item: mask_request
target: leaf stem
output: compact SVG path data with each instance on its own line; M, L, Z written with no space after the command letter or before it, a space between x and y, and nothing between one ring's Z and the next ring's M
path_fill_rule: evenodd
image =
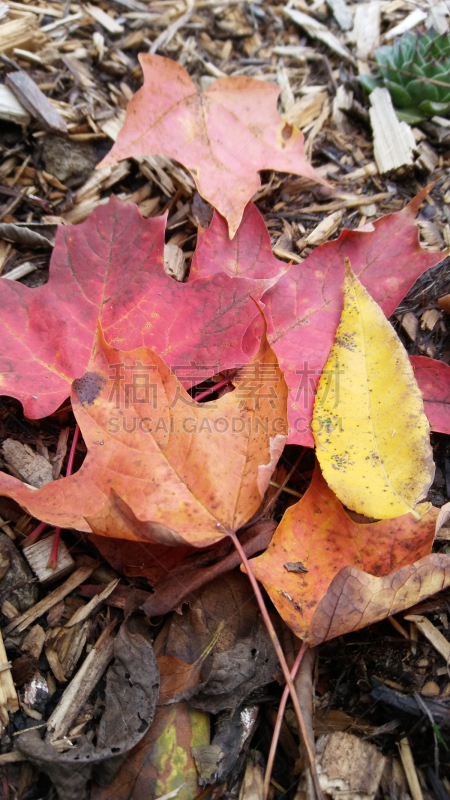
M194 397L196 402L200 402L210 395L214 393L232 382L233 376L226 378L201 392L198 396Z
M48 523L42 522L37 525L37 526L32 532L31 534L24 539L22 543L22 547L26 547L32 544L39 538L40 534L44 531Z
M60 527L56 527L51 551L49 559L47 565L47 569L51 569L56 570L57 566L58 556L58 551L61 529Z
M76 449L80 433L80 428L77 422L75 429L68 460L66 472L66 477L69 477L72 473L73 465Z
M303 741L315 791L318 800L322 800L322 794L317 773L314 756L309 739L305 723L298 698L290 672L280 643L264 601L260 588L252 570L252 568L243 548L235 533L228 532L245 568L257 601L265 624L278 657L279 661L292 701L296 715L301 736Z
M57 569L58 551L61 529L60 527L56 527L52 548L47 566L48 569ZM66 473L66 477L69 477L72 473L74 459L77 445L80 433L80 428L77 422L75 429L72 442L67 465Z
M275 724L269 753L264 781L263 794L263 800L267 800L269 791L274 762L284 714L289 694L289 688L286 684L282 696L279 706ZM303 640L299 651L297 655L290 674L293 682L294 681L307 647L306 641Z

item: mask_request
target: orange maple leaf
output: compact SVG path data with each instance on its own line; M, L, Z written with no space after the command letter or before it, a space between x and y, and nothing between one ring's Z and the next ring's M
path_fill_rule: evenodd
M307 640L311 646L325 640L365 626L405 609L450 584L450 556L429 556L434 537L438 509L432 508L418 522L409 513L394 519L368 523L355 523L323 479L318 463L316 465L312 482L302 499L287 510L267 550L250 561L255 575L263 584L281 616L298 636Z
M258 352L234 377L236 389L212 403L200 404L193 400L173 373L155 352L144 347L126 353L108 346L100 329L88 372L72 384L72 406L88 449L88 454L80 470L72 476L47 484L36 492L12 476L0 472L0 493L13 498L34 516L50 524L81 529L112 537L175 544L187 542L195 546L209 545L242 526L258 509L286 440L287 387L275 356L264 335Z

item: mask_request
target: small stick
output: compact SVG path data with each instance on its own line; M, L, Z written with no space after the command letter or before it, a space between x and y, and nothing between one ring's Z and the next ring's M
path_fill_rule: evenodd
M55 527L55 534L52 548L49 560L47 564L47 568L56 570L58 558L58 551L61 529L60 527ZM72 473L73 464L80 431L80 428L77 422L75 429L70 451L68 461L66 472L66 477L69 477Z
M405 621L414 623L418 629L427 639L437 652L443 657L448 665L450 662L450 644L440 631L425 617L412 614L404 617Z
M416 771L410 745L408 739L405 737L399 741L399 750L402 763L407 779L409 787L413 800L423 800L423 796L422 792Z
M234 532L227 532L237 550L245 567L262 615L265 624L278 657L292 700L298 723L300 733L303 741L316 795L319 800L323 797L316 768L315 761L297 694L291 676L282 648L266 607L258 584L251 567L250 563L238 538Z
M112 629L116 624L116 620L113 620L100 636L87 656L82 665L63 694L58 704L47 722L47 729L46 740L51 743L64 737L85 703L89 695L103 674L114 653L114 639L111 635Z
M22 614L11 621L3 631L6 635L16 630L19 634L61 600L65 598L68 594L83 583L92 573L98 564L94 562L89 566L83 566L78 569L60 586Z
M0 661L4 667L0 674L0 721L4 726L8 725L9 719L9 712L13 713L19 711L19 703L15 687L11 673L9 664L4 645L2 636L0 631Z
M268 757L263 789L263 800L267 800L271 783L271 779L275 757L283 719L289 693L289 687L286 685L283 691L282 697L280 702ZM297 655L291 671L291 678L294 681L307 647L306 641L303 641L300 649Z

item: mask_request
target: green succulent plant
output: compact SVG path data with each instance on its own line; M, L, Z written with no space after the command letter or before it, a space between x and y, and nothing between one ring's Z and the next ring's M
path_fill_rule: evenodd
M407 33L391 46L381 46L374 55L380 71L380 78L364 75L359 78L360 82L369 93L375 88L384 86L389 90L399 118L411 124L415 124L435 115L446 116L450 111L450 35L440 35L432 31L420 34Z

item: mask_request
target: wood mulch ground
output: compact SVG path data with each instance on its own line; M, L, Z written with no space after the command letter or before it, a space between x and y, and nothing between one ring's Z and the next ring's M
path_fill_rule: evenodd
M122 124L127 103L141 84L142 74L137 58L138 52L156 52L180 62L202 89L218 77L244 75L280 83L280 111L305 133L306 151L315 168L336 186L335 197L297 176L265 172L255 200L269 228L273 249L278 258L300 262L319 244L338 235L343 228L357 228L385 214L400 210L425 184L435 184L417 216L423 248L438 252L450 245L450 121L437 119L412 128L416 144L414 163L382 175L375 160L367 100L356 77L371 68L374 50L394 28L417 31L430 24L450 27L450 3L397 0L351 4L341 0L292 0L290 8L309 16L311 24L296 25L281 2L209 0L111 0L87 4L41 0L24 3L0 0L0 273L35 288L45 283L57 224L79 224L113 192L125 201L137 203L144 218L168 212L167 242L182 248L188 265L195 247L198 223L206 224L211 211L196 193L190 176L177 164L162 156L128 161L95 172L94 167L109 150ZM411 622L391 620L321 646L315 668L315 734L346 730L373 744L388 758L377 798L448 798L450 791L450 670L442 652ZM431 356L450 364L450 317L436 305L438 298L450 292L450 259L446 259L417 282L392 319L409 353ZM23 418L19 404L2 397L0 408L0 436L19 436L43 454L59 446L61 423L48 420L40 430ZM52 796L52 788L27 761L1 766L0 796L30 800ZM295 797L300 769L291 752L297 736L294 716L289 708L274 773L273 798ZM450 452L446 435L433 435L437 466L432 498L436 506L450 500ZM259 699L264 712L251 745L267 756L280 690L275 686ZM449 640L450 592L443 592L417 609ZM40 714L21 700L21 707L2 728L0 763L10 752L15 733ZM0 502L0 513L20 543L35 524L10 502ZM93 548L69 533L62 535L79 568L95 555ZM35 82L26 86L23 106L7 87L8 78L21 69ZM399 744L406 735L411 746L415 789L401 767ZM67 597L62 618L68 619L83 604L75 590ZM23 223L42 240L7 234L9 224ZM115 575L106 563L97 570L97 583L109 583ZM2 628L15 617L7 599L2 597ZM303 493L305 480L297 473L288 486ZM38 595L43 599L58 583L39 584ZM55 117L46 115L41 95L50 101ZM312 459L304 460L301 470L311 473ZM276 507L275 518L280 519L286 499ZM145 589L145 581L122 580ZM60 132L63 119L69 134ZM450 553L450 543L438 547ZM84 456L81 442L76 457Z

